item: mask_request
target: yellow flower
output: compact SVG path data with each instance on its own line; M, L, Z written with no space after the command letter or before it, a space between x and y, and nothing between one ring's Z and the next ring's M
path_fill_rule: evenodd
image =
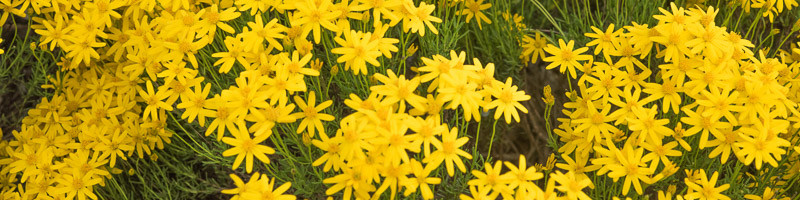
M207 108L215 110L214 115L211 116L213 119L211 123L207 129L206 128L205 136L209 136L209 135L216 130L217 138L216 136L218 142L223 138L226 128L231 132L237 132L235 123L243 123L243 120L240 120L240 116L236 115L230 108L224 105L225 101L217 94L214 98L208 99Z
M270 179L266 174L262 174L258 178L257 174L251 179L257 179L256 181L249 185L247 190L241 194L241 199L263 199L267 197L266 199L283 200L294 200L297 198L293 195L289 194L282 194L291 188L291 182L286 182L275 188L276 182L275 178Z
M538 32L536 32L534 39L527 35L522 38L523 44L521 45L523 49L522 56L530 59L530 63L537 63L540 58L543 59L545 58L544 48L546 47L547 43L546 39Z
M247 193L248 189L253 187L259 179L260 172L256 172L250 176L254 178L249 179L247 183L244 183L241 178L234 174L229 174L229 176L232 180L234 182L235 188L222 190L221 193L226 194L230 194L235 195L230 199L233 200L239 200L242 194Z
M610 171L608 176L614 179L614 181L621 177L625 177L625 178L622 190L622 194L627 194L630 190L631 183L634 187L634 188L639 195L643 194L643 190L640 181L647 183L651 183L651 179L649 176L654 173L654 168L648 168L646 164L647 160L643 157L644 149L639 147L635 147L630 143L626 143L622 150L620 150L613 146L611 146L611 151L615 151L617 162L609 166Z
M318 166L324 163L323 171L328 172L332 167L334 171L339 171L345 163L344 162L344 158L341 154L341 146L346 138L338 136L330 138L325 134L320 134L321 140L313 140L312 144L318 148L326 152L312 163L313 166Z
M419 117L408 118L405 122L411 130L415 132L414 136L414 143L419 144L421 141L422 145L423 155L427 157L430 155L431 144L438 139L435 137L441 135L441 133L447 131L447 127L441 124L438 116L436 117L429 116L423 119Z
M788 130L789 123L780 123L780 120L772 119L768 118L762 122L757 122L751 127L743 127L739 133L742 140L737 142L733 145L735 148L734 150L744 164L748 165L754 162L757 169L761 169L763 163L768 163L774 167L778 167L777 161L781 160L782 155L786 153L785 147L790 147L792 143L776 135L787 130Z
M766 188L761 196L750 194L744 195L744 199L745 198L749 200L767 200L776 199L776 192L777 194L778 190L773 190L769 187L766 187ZM780 195L778 195L778 197L782 196ZM785 198L788 199L788 198L789 197ZM782 198L780 198L780 199L784 199Z
M678 146L678 142L673 141L663 145L661 141L655 141L651 142L646 142L641 144L641 146L650 152L643 157L647 157L654 158L650 164L652 166L658 165L662 161L666 166L674 166L667 156L674 157L681 156L683 153L680 151L673 149ZM670 167L665 167L663 173L669 172L668 168Z
M424 158L423 161L429 165L438 166L444 161L448 175L453 176L454 172L453 166L454 164L458 167L460 171L465 172L466 168L461 160L458 156L468 159L472 159L473 156L459 148L468 142L469 138L465 137L457 138L458 134L458 129L454 126L449 132L447 131L442 134L442 141L434 140L433 145L438 149L429 156Z
M375 187L362 174L362 171L349 168L344 168L341 174L336 175L336 176L324 179L322 183L329 184L334 184L325 191L326 195L331 195L339 191L344 190L343 199L350 200L354 191L357 199L369 199L369 192L375 190Z
M608 123L609 122L613 121L616 116L609 115L611 108L611 104L606 104L602 107L598 109L596 108L594 103L589 103L585 117L574 120L574 123L578 124L574 131L585 135L586 139L590 142L603 142L606 138L605 136L618 129L616 127Z
M115 165L118 157L122 158L123 160L127 160L127 158L123 152L123 151L128 152L133 151L134 147L130 145L129 135L121 130L117 129L111 130L110 133L99 138L101 144L97 146L97 151L102 153L100 157L104 158L108 157L110 162L109 166L113 168Z
M595 39L586 44L586 46L596 46L594 52L595 56L601 52L608 58L608 53L615 50L615 45L619 42L619 38L624 30L616 30L614 25L612 22L607 28L605 32L593 26L590 27L594 33L585 33L584 35L590 38L594 38Z
M99 0L89 3L83 4L83 8L92 12L98 19L96 19L98 23L103 23L107 27L112 27L113 23L112 18L118 19L122 17L116 10L121 7L126 5L126 3L117 1L103 0ZM34 9L38 10L35 6Z
M232 34L236 31L226 22L237 18L242 14L236 11L236 8L228 8L223 10L218 7L218 4L212 4L211 6L206 8L202 10L201 22L198 26L197 32L202 35L207 35L211 38L214 38L217 28Z
M715 140L709 141L708 145L714 147L715 147L708 155L709 158L713 158L720 155L721 163L726 163L730 156L731 151L735 149L733 145L738 141L742 141L743 140L739 134L740 130L734 131L732 127L722 128L721 131L722 135L715 135Z
M666 79L661 83L646 83L645 87L642 91L651 95L641 101L648 102L652 102L658 100L662 100L662 109L663 113L666 113L672 108L673 113L679 113L679 107L682 98L679 92L683 92L683 87L679 86L676 82L671 79Z
M359 0L360 3L372 9L371 14L372 12L372 19L374 23L380 23L384 19L389 19L391 20L390 24L396 24L400 19L397 14L393 12L394 8L400 7L403 1L391 0ZM364 21L369 20L368 13L365 13L365 17Z
M414 116L425 115L432 118L437 119L437 121L440 121L440 114L446 102L444 99L440 98L435 98L432 94L428 94L426 97L426 103L425 101L426 106L422 108L415 108L409 111L409 115L410 114Z
M330 74L333 76L336 76L338 74L339 70L338 65L333 65L330 70Z
M633 117L627 118L629 129L634 132L634 135L638 135L639 144L645 141L652 142L661 141L666 136L672 135L672 129L666 127L669 123L669 119L658 119L657 115L658 113L658 106L654 106L649 108L639 107L632 108Z
M412 43L408 48L407 47L406 54L407 56L411 56L415 54L418 50L419 49L416 45Z
M389 192L390 199L394 199L397 193L398 187L400 184L408 182L409 178L407 175L409 174L409 166L410 161L407 160L403 163L383 162L382 166L380 166L379 170L383 179L381 182L381 184L376 191L372 194L374 199L381 196L386 189L390 189L390 194Z
M519 102L530 100L530 97L523 91L518 91L516 86L512 85L512 80L509 76L504 83L497 81L495 82L490 90L491 94L496 98L484 107L487 109L497 108L494 115L494 119L499 119L502 113L507 124L511 122L512 117L516 122L520 122L520 118L517 110L527 113L529 111Z
M349 97L351 98L345 100L344 103L346 105L357 112L344 118L358 117L365 116L365 114L369 113L376 110L379 105L380 101L380 96L376 93L371 93L367 98L363 100L355 94L350 93Z
M94 186L101 183L104 180L92 174L83 174L77 171L72 171L72 173L61 173L57 176L56 183L56 188L52 190L52 194L61 195L67 194L66 195L65 199L86 199L87 197L91 199L98 199L96 194L91 190Z
M705 116L714 115L718 115L722 116L733 125L737 125L738 123L736 116L733 114L739 112L744 108L735 104L738 97L738 92L731 89L722 89L715 87L711 87L710 90L705 90L701 91L702 96L706 98L696 100L697 104L706 108L701 114Z
M750 41L746 39L742 39L742 36L737 33L733 32L728 33L728 34L726 38L734 48L734 55L739 54L743 54L748 55L744 57L749 57L754 55L754 54L750 48L754 48L755 46Z
M685 196L686 199L709 199L730 200L730 198L720 193L726 190L731 186L728 184L724 184L719 187L716 187L718 179L719 174L715 171L711 177L712 178L707 178L705 170L701 169L699 171L699 179L694 181L690 180L688 177L683 180L690 190Z
M286 37L282 32L286 32L287 28L281 24L278 23L278 19L274 18L265 24L264 24L261 16L255 17L255 22L249 22L247 23L250 30L237 35L237 39L240 35L242 39L243 37L244 51L253 52L258 52L262 51L264 39L268 42L269 46L268 46L267 50L274 48L278 50L283 50L283 46L276 40Z
M387 69L388 76L381 74L376 74L374 75L377 80L384 84L370 87L370 90L374 93L385 96L382 102L385 105L392 105L399 104L399 110L406 110L405 108L406 102L416 108L423 108L425 100L426 99L414 93L420 84L419 77L415 77L410 80L405 79L405 76L395 74L391 69Z
M585 166L590 158L587 153L586 155L580 154L575 154L575 160L567 154L562 154L562 158L564 159L565 163L558 163L554 165L559 168L567 171L574 172L577 177L581 179L584 178L589 178L585 173L590 172L597 170L602 166L597 165L593 165ZM594 184L587 186L594 189Z
M378 41L377 48L383 55L388 58L392 58L392 52L397 52L399 49L394 45L400 41L395 38L386 38L385 33L389 30L390 26L389 25L385 25L381 23L375 23L373 28L375 28L370 36L370 42L374 41Z
M488 187L480 185L478 186L470 186L470 193L471 197L464 194L459 195L459 199L464 200L480 200L497 199L498 193L490 193L491 190Z
M345 140L339 145L339 154L343 159L348 160L365 159L366 156L364 150L373 150L375 145L368 142L374 139L378 135L376 131L369 131L366 120L359 120L355 118L344 118L340 123L340 127L336 134L337 139L339 136Z
M437 80L446 74L450 74L452 68L451 61L445 57L437 54L430 58L422 57L421 59L425 66L422 66L417 69L421 74L421 82L428 82L433 80L435 81L428 87L431 88L435 87L439 84L433 84L438 82ZM429 91L433 91L430 88Z
M589 77L585 80L592 85L587 89L587 93L593 94L588 98L595 99L600 98L600 103L607 103L608 100L613 99L618 99L621 94L623 93L621 89L624 85L624 82L630 80L625 80L626 78L624 72L615 68L610 68L606 70L598 70L593 72L594 77Z
M340 33L351 29L350 27L351 23L350 19L357 20L361 20L363 16L361 12L369 9L368 5L360 4L354 0L344 0L340 2L333 4L331 10L335 10L340 12L335 21L336 25L339 29L334 32Z
M249 10L251 15L255 16L256 15L260 13L268 12L270 8L279 8L280 3L282 3L282 1L271 1L249 0L237 0L233 2L238 8L238 10L243 12Z
M46 176L45 174L41 174L37 173L37 164L45 162L53 162L52 160L54 155L50 148L39 148L33 145L23 144L22 146L18 147L16 151L10 153L10 158L3 159L4 161L0 163L9 163L8 165L9 173L15 174L19 172L23 172L19 180L23 183L30 178L31 179L41 176Z
M565 174L559 171L556 171L555 174L550 174L551 178L560 185L554 188L566 194L568 199L590 200L591 198L583 192L583 188L587 187L592 184L591 180L587 178L580 178L576 176L574 172L569 172ZM623 193L628 193L625 189Z
M298 107L303 112L292 114L298 118L303 118L298 127L296 131L298 134L307 129L311 137L313 137L315 133L315 130L319 130L320 135L325 135L325 130L322 121L331 121L336 119L331 115L319 112L333 104L331 100L329 100L321 103L315 106L316 98L315 92L311 91L308 96L308 100L306 102L298 96L294 96L294 100Z
M288 97L287 94L293 94L291 93L306 91L307 87L304 80L304 76L299 74L292 75L286 70L280 70L276 71L274 77L269 77L265 78L265 85L269 86L266 93L268 94L270 104L274 104L279 101L288 101Z
M186 78L178 77L177 81L171 81L167 86L168 90L174 91L168 98L165 102L176 102L179 97L189 95L192 87L199 87L204 78L202 77L190 77Z
M438 34L438 31L432 22L440 23L443 21L439 18L431 15L435 8L435 5L429 5L422 1L418 7L408 4L404 4L405 8L412 14L410 19L408 25L404 23L404 30L406 33L410 29L412 33L419 33L420 36L424 36L426 31L425 30L425 24L434 34Z
M630 43L632 43L636 49L639 49L641 53L639 58L645 58L651 52L653 45L652 38L661 34L654 28L648 28L648 24L639 24L635 22L632 22L633 26L628 26L624 27L629 33L623 33L625 36L630 38Z
M299 74L307 76L319 76L319 71L309 68L304 67L310 62L313 54L307 54L300 58L298 51L292 51L291 57L287 54L280 54L280 58L281 62L284 66L283 68L288 71L290 76L295 76Z
M50 50L53 51L56 46L64 48L67 43L68 34L68 30L65 25L64 18L56 17L52 20L43 20L42 23L44 25L44 29L39 29L33 30L42 37L41 45L46 45L44 44L50 43ZM0 39L0 43L3 41Z
M207 45L209 38L201 38L195 41L195 34L188 34L182 37L178 37L178 41L174 42L165 42L164 46L171 51L166 57L169 58L175 62L184 60L188 60L192 65L192 67L196 69L200 67L198 64L196 55L199 50Z
M415 135L408 135L408 126L402 121L389 118L386 122L382 122L383 125L375 128L379 135L372 143L376 146L381 146L383 153L383 162L394 164L407 163L409 160L408 150L415 153L420 151L420 141L414 140Z
M142 16L141 19L131 19L132 27L128 30L123 30L123 32L129 36L129 40L122 45L129 46L138 47L140 51L144 50L148 50L148 48L143 48L149 46L152 41L152 36L155 35L154 30L158 23L153 22L146 16ZM154 55L155 52L149 51L146 53L150 53L150 55Z
M451 74L453 76L444 76L443 81L439 83L440 87L436 90L440 93L436 97L448 102L446 109L456 109L460 106L464 111L464 116L468 122L474 118L476 121L480 121L481 117L480 112L480 108L483 104L481 93L477 90L478 85L475 83L467 81L468 77L466 72ZM442 86L445 82L447 86Z
M753 1L751 8L760 8L765 10L762 15L762 17L768 17L771 24L773 21L775 16L783 11L785 5L787 10L791 10L793 6L797 6L798 2L794 0L779 0L777 1L771 0L769 1Z
M149 116L151 120L152 119L160 119L157 112L161 109L169 111L173 110L172 109L172 105L164 101L168 96L172 94L172 91L164 89L163 90L164 86L159 87L158 91L154 91L152 82L148 81L146 84L146 90L140 89L137 91L147 105L143 113L143 120L147 120Z
M92 60L92 58L98 58L100 57L98 53L94 48L104 47L107 43L98 42L92 37L88 37L79 39L78 37L68 37L68 39L71 44L62 48L67 52L66 57L72 59L70 65L67 69L72 69L77 68L80 63L83 63L88 66Z
M511 174L506 173L501 175L502 167L502 161L496 161L493 167L489 162L484 163L485 173L481 171L477 170L473 170L472 173L476 178L468 181L468 185L473 186L484 187L488 190L492 191L493 195L500 194L506 199L510 199L510 195L513 191L507 186L515 177Z
M431 165L426 165L424 168L421 163L415 159L412 159L410 162L411 171L414 176L413 178L409 178L404 184L406 187L405 193L403 194L407 196L414 192L419 188L423 199L433 199L434 197L433 193L431 189L430 185L441 184L441 178L433 177L429 177L430 173L436 168Z
M659 36L652 37L652 41L660 44L666 46L659 55L659 57L663 54L665 63L673 60L683 60L685 57L685 55L690 55L691 51L686 43L692 39L692 35L688 31L684 31L684 27L680 25L676 24L664 24L654 27L658 32Z
M476 22L479 26L479 29L482 29L481 20L489 24L493 23L488 17L481 12L493 6L489 3L483 5L483 0L466 0L464 3L464 8L456 14L460 15L467 15L466 20L468 24L474 16Z
M695 38L686 42L685 46L691 47L691 54L698 54L706 56L709 59L717 59L729 54L731 53L732 45L725 36L725 28L721 27L711 26L705 27L699 24L689 25L686 30L690 33L695 36Z
M295 15L298 19L291 22L293 26L302 26L303 31L302 35L306 36L313 30L314 43L320 44L321 32L321 26L332 31L338 31L339 29L332 22L339 16L341 11L337 10L331 10L332 6L332 1L322 1L319 5L313 0L306 0L304 1L295 3L296 10Z
M654 15L653 17L658 20L662 23L674 24L682 27L682 26L690 24L695 22L699 19L695 16L686 16L686 10L682 7L677 7L675 3L671 2L670 4L671 12L663 8L658 8L662 15Z
M181 103L177 104L177 108L186 109L181 116L181 118L186 119L188 118L188 122L192 123L196 117L200 125L205 127L205 118L212 116L214 112L205 108L206 106L207 98L211 88L209 83L207 83L204 88L200 85L194 86L194 91L189 90L186 94L181 94Z
M727 122L721 121L721 117L719 114L711 115L703 115L703 109L698 107L696 111L686 108L681 110L686 114L686 117L681 117L680 121L685 124L692 125L684 134L686 136L690 136L702 131L701 136L699 140L699 148L702 149L707 147L708 137L709 133L716 135L722 135L720 129L726 128L731 126L731 124Z
M377 59L382 54L378 49L378 45L379 41L375 40L371 40L371 33L356 32L355 30L353 30L344 33L344 39L338 37L334 39L341 47L334 48L330 52L341 55L337 60L338 63L345 62L345 70L352 68L354 74L369 74L365 63L369 63L374 66L381 66Z
M609 99L610 103L618 107L618 108L610 114L618 117L614 124L616 125L623 124L628 124L627 118L635 118L634 111L633 113L634 108L644 107L643 106L648 103L641 99L641 90L636 89L632 88L626 88L622 93L621 98L615 98Z
M553 56L546 57L542 59L547 62L552 62L545 69L552 69L558 66L561 73L565 73L565 71L569 71L569 75L573 78L577 78L577 74L575 70L576 67L580 67L581 65L578 61L588 60L592 57L588 55L580 55L588 50L588 48L584 47L573 50L574 45L574 41L570 41L566 44L563 39L559 39L559 47L549 44L543 49L548 53Z
M253 166L253 157L269 165L270 160L266 155L275 153L275 150L270 147L260 144L270 136L270 134L262 134L253 138L251 138L249 133L245 127L241 127L236 131L231 132L234 137L235 138L227 137L222 138L222 142L234 146L221 154L226 157L237 155L232 166L234 170L240 166L243 160L245 161L245 168L247 173L251 173Z
M25 11L27 7L28 6L27 1L21 0L0 0L0 8L3 12L4 13L0 13L0 24L7 24L5 23L11 13L12 14L22 17L26 17Z
M516 196L521 196L527 193L528 194L534 193L537 189L541 190L532 182L543 178L543 174L537 171L534 166L528 167L525 156L520 154L518 166L516 166L510 162L504 162L505 165L510 171L506 173L512 178L509 183L508 188L517 188Z
M252 122L255 122L249 127L249 131L253 133L256 136L266 133L271 133L276 123L292 123L296 121L295 116L290 115L296 106L293 104L287 104L286 100L278 101L277 104L270 104L265 107L257 109L258 114L251 114L245 117L245 120Z

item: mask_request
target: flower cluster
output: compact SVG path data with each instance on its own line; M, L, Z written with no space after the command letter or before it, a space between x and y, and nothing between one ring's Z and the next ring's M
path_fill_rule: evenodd
M786 10L787 12L793 8L798 6L798 2L795 0L738 0L729 2L729 3L734 4L739 4L743 8L745 12L750 12L751 9L755 10L764 17L770 19L768 20L773 23L774 17L778 15Z
M519 112L528 113L519 102L529 100L529 96L512 84L512 79L495 80L493 63L484 65L476 58L468 65L465 53L451 51L449 57L438 55L423 59L424 66L418 68L419 75L408 80L405 70L397 73L383 65L383 59L398 55L398 39L386 37L390 28L398 26L402 33L423 36L429 31L438 35L435 23L442 23L441 19L432 15L437 6L422 2L416 5L413 1L345 1L317 0L291 1L131 1L104 0L75 2L59 1L0 1L3 22L12 14L22 16L29 12L35 25L31 27L40 36L39 49L64 52L59 64L61 71L46 87L55 91L52 97L46 98L23 119L22 130L12 132L16 140L2 143L0 166L4 182L2 198L98 199L93 188L106 185L104 180L132 164L125 162L131 156L158 158L152 151L164 148L174 133L169 122L196 122L210 136L230 147L221 156L233 158L232 168L251 173L256 165L270 164L270 155L282 150L266 145L271 136L293 132L326 153L312 163L339 174L323 181L334 185L326 192L329 196L344 189L344 198L380 196L389 188L393 197L402 187L406 196L418 190L426 200L434 197L430 188L441 180L428 174L443 165L452 177L455 165L462 172L466 171L462 158L471 159L472 155L460 148L468 142L462 127L449 127L442 119L442 110L455 110L468 121L480 121L482 113L495 109L493 119L504 118L507 123L520 120ZM369 87L371 92L366 99L353 94L343 103L354 111L338 121L324 110L334 104L325 91L309 87L320 73L323 63L314 59L318 46L325 46L354 77L374 73L370 78L382 84ZM277 184L275 179L255 171L246 183L236 175L231 175L235 188L221 191L238 199L265 197L294 200L294 195L284 194L292 183ZM469 0L462 5L455 1L450 6L464 8L456 13L475 19L478 24L492 22L482 12L492 4ZM233 85L223 85L214 74L233 76ZM326 133L326 126L333 121L340 125L335 134ZM337 76L338 66L330 66L332 76Z
M714 21L717 10L709 6L707 10L679 8L672 3L671 10L660 9L662 14L653 16L659 22L654 26L636 23L617 30L612 23L605 31L592 27L594 31L584 35L594 39L588 44L601 59L593 60L586 47L575 49L573 42L559 41L559 46L549 45L544 49L549 55L544 60L552 63L547 68L557 68L577 80L577 88L566 95L570 99L562 113L569 118L559 118L560 125L555 131L562 143L558 151L567 162L556 166L577 175L579 180L588 180L587 173L610 177L615 182L622 178L622 195L627 195L632 189L641 196L647 186L657 186L659 182L675 183L674 174L690 165L681 157L692 151L708 152L701 155L720 160L718 164L724 164L728 161L739 162L756 170L785 168L796 169L796 151L790 150L800 148L796 135L800 118L797 109L799 86L794 82L800 71L800 62L790 58L788 51L782 59L766 57L763 51L753 52L754 45L737 34L716 25ZM687 170L681 185L686 187L685 193L668 192L659 199L670 199L674 195L686 199L730 199L721 193L730 186L718 183L718 171L709 178L704 170ZM773 178L782 179L798 175L796 170L788 170L783 175ZM653 57L662 64L645 64L644 59ZM786 182L775 181L779 185Z
M419 190L425 200L433 198L431 186L442 182L439 177L429 177L431 171L444 166L449 175L453 176L457 167L461 172L467 171L462 159L473 159L472 155L461 149L469 140L459 129L464 127L448 127L441 114L443 110L457 110L463 112L463 117L467 120L480 121L482 112L494 109L494 119L504 118L508 124L512 119L519 121L519 111L528 112L519 102L529 100L529 96L512 84L510 78L504 82L494 79L494 64L490 63L484 65L477 59L473 59L473 64L466 64L465 52L458 53L451 51L449 57L435 55L431 58L422 58L425 65L418 68L420 74L409 79L404 75L387 69L387 75L375 74L375 79L382 84L370 87L371 92L365 99L353 94L344 103L355 112L344 117L339 124L339 128L332 137L322 134L320 140L313 140L312 144L327 153L313 162L315 166L323 165L324 171L334 170L338 175L325 179L323 183L334 184L325 192L328 196L344 190L343 199L349 199L353 196L363 199L379 197L389 190L388 194L393 198L402 187L406 196ZM430 83L427 89L419 86L424 83ZM418 95L419 91L427 92L426 97Z
M51 198L74 199L97 198L93 191L93 186L105 184L105 179L110 178L110 172L118 173L122 171L118 160L125 160L132 155L142 158L149 154L151 159L157 159L156 154L152 154L152 150L164 148L164 143L169 143L172 131L166 129L166 113L164 109L153 111L159 117L155 118L142 114L148 109L137 103L146 101L137 95L140 91L144 92L140 86L144 81L123 71L123 65L106 65L82 70L70 71L50 81L57 85L50 85L60 90L50 98L45 98L34 108L28 111L28 115L23 120L21 130L11 132L16 140L10 142L2 148L0 167L4 169L0 175L5 183L12 183L3 187L2 199L27 198ZM153 91L152 83L147 82L148 90ZM170 94L162 94L165 98L169 98Z
M313 138L316 131L325 136L322 121L331 121L334 117L320 112L332 104L329 100L316 105L315 93L308 91L305 77L318 76L322 62L311 62L313 46L307 39L312 35L314 43L320 43L321 33L335 33L340 47L332 50L342 56L337 60L356 73L366 73L365 62L378 66L375 59L380 56L391 57L398 49L393 45L398 40L382 36L389 27L402 22L404 31L424 35L426 31L437 32L433 24L442 20L431 15L435 7L422 3L417 6L411 1L340 1L269 1L112 1L107 0L75 2L57 1L14 1L0 1L3 23L12 14L23 16L29 10L36 24L32 27L41 37L40 48L64 52L60 65L63 72L48 86L56 91L53 97L44 99L23 121L22 130L13 132L16 141L9 142L2 152L3 183L3 200L15 197L97 199L92 189L96 185L104 185L104 179L117 170L117 161L133 155L143 157L168 143L173 132L167 128L167 119L177 120L174 114L190 123L196 121L206 129L206 135L215 134L217 139L231 146L222 156L236 156L232 168L239 168L244 160L244 169L251 173L254 159L269 163L266 155L274 153L274 149L263 144L278 124L301 121L297 132ZM214 65L221 74L234 71L238 74L234 86L219 85L215 77L203 77L200 70ZM351 21L370 21L374 21L374 31L365 33L350 29ZM269 188L266 192L272 192L269 177L248 181L247 187ZM212 64L197 57L201 52L219 59ZM249 18L245 26L230 22ZM208 53L218 46L224 46L226 50ZM225 89L217 94L211 93L213 87ZM305 92L307 100L297 96ZM372 20L365 14L374 13ZM214 86L206 78L214 79Z

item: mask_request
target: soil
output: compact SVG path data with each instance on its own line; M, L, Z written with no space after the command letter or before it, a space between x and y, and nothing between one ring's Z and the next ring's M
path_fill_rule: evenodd
M539 163L544 164L548 156L553 152L551 147L547 146L547 140L548 136L545 123L544 112L546 106L542 99L544 86L550 85L552 89L552 93L555 98L555 103L552 109L550 118L549 118L551 129L557 125L555 119L564 115L561 112L563 103L568 100L565 94L568 90L568 85L564 75L555 70L546 70L542 60L537 63L530 64L520 72L520 76L523 81L520 85L520 89L525 90L526 94L531 95L531 100L521 103L529 110L528 114L520 113L521 121L516 124L512 123L512 125L503 136L498 139L497 143L492 152L494 159L513 162L517 162L520 154L525 155L528 164Z

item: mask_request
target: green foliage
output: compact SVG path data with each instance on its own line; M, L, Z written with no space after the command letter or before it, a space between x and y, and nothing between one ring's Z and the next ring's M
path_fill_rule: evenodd
M50 97L53 91L42 88L42 85L48 84L49 78L56 78L58 73L56 64L59 54L39 49L31 49L31 45L35 45L39 38L33 35L32 29L25 29L33 23L29 21L23 21L17 22L18 18L12 17L8 20L10 23L10 29L4 29L0 26L0 35L3 35L4 39L0 46L6 52L0 56L0 106L0 128L3 133L10 135L11 131L19 128L19 125L23 117L27 115L27 109L21 109L34 107L43 97Z

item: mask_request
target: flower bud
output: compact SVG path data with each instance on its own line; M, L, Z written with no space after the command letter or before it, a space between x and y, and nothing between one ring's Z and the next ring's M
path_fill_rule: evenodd
M330 70L330 72L332 76L336 76L338 74L339 70L338 65L333 65Z
M554 104L554 96L552 95L551 88L549 85L546 85L543 89L543 96L545 96L541 99L546 103L547 106L553 106Z
M302 137L302 141L304 145L309 146L310 146L311 142L311 138L309 134L307 132L303 132Z

